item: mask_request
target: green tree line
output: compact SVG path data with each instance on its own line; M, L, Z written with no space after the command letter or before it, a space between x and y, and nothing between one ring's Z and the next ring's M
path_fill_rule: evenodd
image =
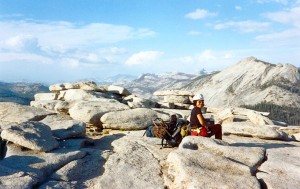
M281 106L270 103L263 102L255 105L244 105L241 107L258 111L269 112L270 112L269 118L276 121L281 121L286 123L290 125L300 125L300 108L291 107L285 106Z

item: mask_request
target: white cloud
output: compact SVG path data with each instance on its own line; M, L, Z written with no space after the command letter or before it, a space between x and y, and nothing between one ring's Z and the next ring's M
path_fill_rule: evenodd
M270 24L271 23L265 22L260 22L252 21L246 20L248 21L240 21L236 22L234 21L217 24L213 27L218 30L229 28L233 28L238 30L241 32L249 33L252 32L266 31L269 28Z
M216 57L212 51L210 50L205 50L202 52L198 55L197 54L197 59L201 61L205 61L212 60L216 59Z
M233 54L229 52L230 53L225 53L224 56L225 59L230 59L234 57L234 55Z
M300 42L300 29L298 28L294 28L296 29L291 29L280 32L267 34L263 35L260 35L256 37L256 40L262 42L270 42L268 43L273 45L271 46L289 46L293 45L295 46L299 46Z
M155 32L148 29L143 29L128 27L130 26L95 23L79 26L69 22L51 22L47 23L28 21L0 21L0 62L9 64L10 63L26 61L27 62L47 64L53 64L53 66L61 66L73 68L77 68L83 66L90 66L104 64L118 64L124 61L128 53L127 49L115 47L97 48L99 46L109 45L128 40L134 40L146 37L150 37L155 35Z
M123 48L113 47L107 47L109 48L104 48L93 50L78 49L74 51L64 53L64 56L75 58L81 61L81 62L85 62L91 64L96 64L119 63L124 56L128 54L128 50Z
M125 64L130 65L145 64L152 63L158 59L163 55L163 52L157 51L141 51L141 52L134 54L130 57L129 57L125 63Z
M168 61L172 66L183 71L183 72L190 73L195 72L192 70L200 70L205 69L209 71L212 71L221 70L225 68L229 65L235 63L240 59L245 57L245 53L242 53L241 50L235 50L217 51L209 49L206 49L194 55L174 58L173 59Z
M276 12L263 14L266 16L266 17L274 21L281 23L287 24L291 24L295 26L300 28L300 7L295 7L289 10Z
M235 6L235 9L239 11L243 10L242 9L242 7L240 6Z
M290 25L290 28L280 31L266 34L257 36L256 39L257 41L264 42L268 44L272 43L272 46L277 46L275 47L283 46L287 46L287 47L291 46L298 47L300 43L300 6L289 9L284 10L286 11L271 12L263 14L266 17L275 22L277 22L283 24Z
M133 28L128 26L122 25L117 25L98 23L92 23L87 25L83 25L79 26L69 22L55 22L43 23L24 21L2 21L0 24L0 41L4 41L7 39L11 39L16 38L22 34L24 36L30 36L38 40L40 47L45 50L50 50L63 52L65 50L69 48L79 47L86 46L91 46L91 44L110 44L117 43L122 41L142 38L156 35L154 31L148 29L142 28ZM4 43L0 43L0 48L8 48L10 44Z
M9 38L3 40L1 44L0 42L0 46L1 46L7 50L14 51L24 51L29 52L36 51L40 51L40 49L37 38L30 35L24 35L20 34L20 35L13 36Z
M188 13L184 16L187 18L196 20L197 19L204 19L204 18L217 16L217 13L213 13L208 11L204 9L197 9L193 12Z
M35 63L48 64L52 64L56 61L51 58L46 57L44 56L31 53L27 53L11 52L0 52L0 63L3 62L30 62Z
M64 66L68 68L78 68L80 65L81 64L78 59L68 58L64 58L61 60L61 64Z

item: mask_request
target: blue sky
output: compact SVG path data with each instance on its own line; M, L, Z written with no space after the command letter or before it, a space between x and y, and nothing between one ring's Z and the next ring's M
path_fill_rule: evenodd
M300 0L245 0L241 1L225 0L91 0L45 0L41 1L31 0L0 0L0 81L22 81L51 83L76 81L83 79L102 79L119 74L140 75L144 73L153 73L176 72L195 73L204 68L209 71L220 70L236 63L241 59L252 56L271 63L290 63L300 68Z

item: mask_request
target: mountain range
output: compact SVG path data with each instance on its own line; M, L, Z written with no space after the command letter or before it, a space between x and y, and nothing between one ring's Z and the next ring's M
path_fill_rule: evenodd
M37 83L16 82L12 83L0 82L0 102L16 102L20 104L28 105L33 100L34 96L36 93L49 92L48 86L38 83Z
M274 104L279 106L300 107L300 72L298 68L290 64L274 64L263 61L253 57L248 57L229 67L221 71L217 72L208 73L203 69L200 75L190 74L175 72L159 74L147 73L136 78L130 75L122 74L109 78L104 81L95 81L99 84L111 84L124 87L132 93L145 98L155 98L152 94L156 91L175 89L182 90L188 90L194 92L195 94L200 93L204 95L206 105L217 107L224 107L250 105L254 105L264 102ZM36 83L10 83L0 82L0 101L14 101L23 104L27 104L32 100L35 93L48 92L48 86Z
M173 72L169 73L157 74L152 74L148 73L142 75L136 79L128 82L122 82L124 83L116 82L112 84L117 85L119 85L126 88L134 94L140 95L141 97L146 98L154 98L153 93L158 90L160 90L179 89L188 84L195 78L198 76L196 75L177 72Z
M254 105L262 102L269 103L281 106L300 107L300 72L298 68L290 64L272 64L258 59L254 57L250 57L243 59L236 64L220 72L199 77L195 79L186 86L181 89L186 90L190 90L195 93L202 93L205 97L205 103L210 106L220 107L220 106L224 107L247 105Z

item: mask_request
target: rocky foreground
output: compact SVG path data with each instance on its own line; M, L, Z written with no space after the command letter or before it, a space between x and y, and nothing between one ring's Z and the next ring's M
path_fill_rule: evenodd
M191 98L193 94L187 91L161 91L154 94L165 98L160 102L155 102L132 95L126 89L115 86L98 86L92 82L85 83L67 83L50 86L51 93L41 93L36 95L30 106L7 102L0 103L1 158L0 163L0 188L123 188L214 188L299 188L300 182L300 126L292 126L268 119L268 112L258 112L241 108L216 108L208 107L206 116L214 115L215 121L222 124L224 136L223 141L210 138L186 136L178 148L160 148L161 139L143 136L144 130L154 118L159 117L167 120L171 114L177 114L179 118L188 119L190 112Z

